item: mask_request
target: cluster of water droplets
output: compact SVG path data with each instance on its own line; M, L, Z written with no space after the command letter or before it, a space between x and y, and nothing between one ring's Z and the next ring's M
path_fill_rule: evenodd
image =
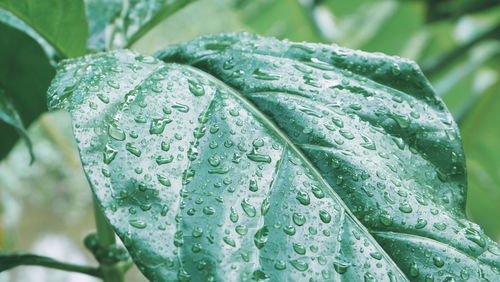
M479 260L488 264L486 274L478 269L468 270L476 277L485 277L498 272L498 248L477 225L471 223L464 218L465 185L464 160L457 128L443 104L435 95L416 65L401 59L378 54L371 54L323 45L289 43L246 34L208 37L165 50L159 54L160 58L188 63L195 61L197 67L214 75L237 90L277 124L296 145L300 147L330 185L360 220L373 231L389 231L416 236L427 237L442 242L474 257L484 254ZM416 276L419 280L425 277L461 277L461 272L456 269L450 273L445 272L430 259L408 255L404 261L424 269ZM444 261L452 253L441 254L446 248L433 247L433 252ZM411 241L413 249L425 250L426 246L423 242ZM406 263L400 262L405 273L411 272ZM200 53L206 55L201 60L197 57ZM380 242L386 244L386 239L380 238Z

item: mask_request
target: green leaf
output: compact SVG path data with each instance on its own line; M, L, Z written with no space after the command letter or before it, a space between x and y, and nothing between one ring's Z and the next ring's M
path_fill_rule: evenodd
M415 64L399 58L360 52L334 46L280 41L248 34L226 34L201 38L169 48L157 55L165 63L126 50L93 55L63 63L49 92L51 108L65 108L70 111L85 171L105 214L143 272L152 280L196 280L212 277L216 280L241 279L300 280L306 277L319 280L400 280L449 279L494 280L498 275L499 254L497 245L484 235L480 228L464 218L466 184L462 147L456 126L443 104Z
M483 11L484 10L492 9L499 6L499 2L496 0L459 0L461 1L447 0L436 1L432 0L420 0L427 3L427 21L431 22L452 18L450 19L455 19L466 14Z
M84 54L86 50L87 30L87 24L82 0L74 0L70 1L64 0L46 0L42 1L34 0L0 0L0 7L11 12L25 23L34 29L38 34L44 38L64 57L76 57Z
M479 223L484 225L485 231L498 241L500 238L500 223L497 216L500 212L500 176L500 151L497 149L500 142L500 132L498 129L498 121L500 117L500 97L498 94L500 90L500 79L496 78L496 82L485 90L465 115L461 126L461 130L463 135L464 145L467 155L467 165L469 172L469 198L467 208L468 214ZM495 60L491 60L492 66L497 66L500 62L500 56Z
M21 119L18 113L11 102L7 99L1 88L0 91L0 121L12 127L17 131L18 135L24 139L28 148L32 163L34 160L34 156L31 141L25 129ZM15 137L9 137L9 129L4 129L5 125L0 124L0 132L4 133L7 138L1 138L0 149L9 148L11 144L11 140L15 139ZM3 151L1 155L5 154Z
M112 47L129 47L164 19L181 9L195 0L134 0L126 1L114 0L110 1L104 0L86 0L87 16L89 20L90 35L89 44L94 47L100 49L104 49L105 45Z
M46 101L46 91L55 72L45 52L35 40L22 31L0 22L0 71L0 91L2 89L6 98L2 98L3 101L9 101L12 105L7 106L11 114L5 116L2 120L8 124L0 123L0 160L5 157L18 139L18 131L27 141L31 151L31 146L26 136L26 133L23 129L21 119L26 126L30 125L41 113L47 110ZM13 108L17 113L13 116Z
M294 0L277 0L273 1L261 0L233 0L236 9L240 12L243 22L252 30L260 34L293 40L318 41L322 41L323 39L320 32L315 26L312 15L309 15L307 9L301 5L300 1Z
M106 49L106 44L110 44L109 39L110 30L107 30L108 26L119 16L124 0L85 0L85 10L88 21L89 37L87 43L89 47L104 50Z

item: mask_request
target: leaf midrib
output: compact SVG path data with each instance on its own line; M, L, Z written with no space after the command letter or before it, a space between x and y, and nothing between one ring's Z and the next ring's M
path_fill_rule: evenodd
M228 93L245 106L246 106L249 111L266 126L284 141L291 151L295 153L303 163L318 180L323 186L329 188L324 191L326 193L332 198L336 200L350 218L358 228L365 233L373 245L378 247L389 264L399 271L401 276L406 278L406 276L392 259L372 236L369 230L355 217L347 206L340 197L334 192L333 188L329 185L316 168L297 146L288 138L286 134L256 107L234 89L216 77L202 70L187 64L180 64L195 73L202 76L206 76L218 86L228 90Z

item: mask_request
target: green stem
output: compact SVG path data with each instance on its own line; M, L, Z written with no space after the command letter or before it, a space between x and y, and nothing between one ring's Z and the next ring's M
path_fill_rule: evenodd
M431 59L431 61L425 62L422 67L423 72L428 76L431 76L438 72L442 70L454 62L463 55L467 53L470 49L479 43L486 39L492 38L496 38L500 36L500 24L498 24L482 33L473 39L444 54L439 57Z
M0 258L1 265L0 266L0 272L14 267L23 265L38 266L42 266L50 268L73 272L81 273L101 278L103 277L101 270L97 268L88 266L80 265L59 261L48 257L30 254L14 254L10 255L1 255Z
M104 215L97 202L94 197L94 209L96 225L97 233L97 237L99 245L104 248L114 245L116 242L115 234L112 228L107 220ZM109 264L101 263L100 268L102 272L103 281L108 282L123 282L125 272L123 267L118 263L113 264Z

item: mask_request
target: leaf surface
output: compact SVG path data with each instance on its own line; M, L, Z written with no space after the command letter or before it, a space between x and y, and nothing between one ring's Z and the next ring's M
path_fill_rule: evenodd
M85 0L86 10L89 21L90 34L89 43L93 47L104 50L106 46L119 47L130 46L147 33L151 29L164 19L173 14L195 0L132 0L128 1L114 0L110 1L104 0Z
M84 5L82 0L46 0L42 1L34 0L0 0L0 7L11 12L29 26L35 30L38 34L44 38L64 57L74 57L83 55L86 49L87 31L87 22L84 10Z
M49 94L51 108L67 108L71 113L85 171L106 215L144 273L151 279L163 280L212 278L216 280L243 279L298 280L308 278L320 280L386 280L465 279L494 279L498 274L498 248L479 228L464 218L465 174L462 147L457 129L451 117L415 64L398 58L360 52L334 46L280 41L248 34L227 34L201 38L169 48L157 54L165 63L127 51L119 51L67 61L61 66Z
M34 160L34 156L31 141L28 135L21 119L18 113L11 102L7 98L4 93L5 92L0 88L0 121L5 124L0 125L0 131L8 136L10 130L4 128L6 124L10 126L17 131L18 135L24 139L28 147L32 161ZM2 137L0 148L9 148L11 144L9 138ZM11 137L10 139L15 139L15 137ZM4 154L3 149L1 154Z
M0 90L4 91L2 100L9 104L6 109L11 113L5 116L0 123L0 160L5 157L18 139L18 132L22 133L26 140L26 133L22 128L22 124L28 126L43 112L47 110L46 95L46 91L49 86L51 80L55 74L55 69L50 63L46 53L41 47L37 41L20 30L11 26L12 21L7 21L8 25L0 20L0 69ZM4 13L0 10L0 19L5 20ZM11 110L15 109L16 113Z

